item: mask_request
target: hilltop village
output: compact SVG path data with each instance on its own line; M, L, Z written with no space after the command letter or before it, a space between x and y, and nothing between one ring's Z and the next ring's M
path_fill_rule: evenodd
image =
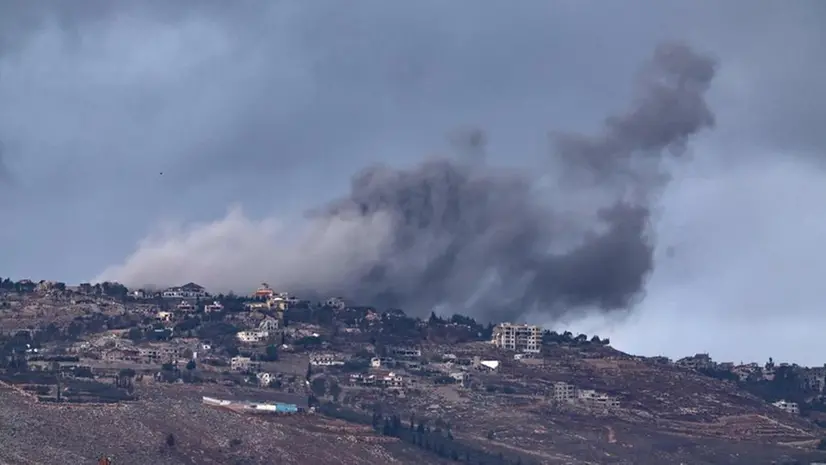
M321 302L306 301L263 284L251 295L213 295L195 282L163 290L129 289L117 283L66 285L58 282L2 279L0 283L0 330L3 336L1 385L41 405L112 405L156 399L197 399L204 409L227 407L239 412L317 415L372 427L380 437L398 438L441 458L472 463L554 463L531 451L571 449L579 437L593 436L607 448L576 452L594 457L631 455L630 463L649 463L633 456L653 452L631 442L632 437L661 434L696 435L698 440L754 440L765 446L794 442L794 450L815 452L826 447L820 428L826 425L826 367L811 368L781 363L750 364L716 363L705 353L673 361L663 357L637 357L612 349L609 339L508 322L479 322L462 315L411 318L399 309L379 309L333 297ZM685 451L670 450L655 463L678 463ZM611 449L624 443L622 454ZM579 428L590 433L570 433Z

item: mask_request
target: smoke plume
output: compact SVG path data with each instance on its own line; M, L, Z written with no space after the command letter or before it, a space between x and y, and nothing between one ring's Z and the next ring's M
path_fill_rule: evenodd
M715 61L673 42L658 47L638 76L635 100L629 112L608 118L597 135L557 134L553 156L557 172L545 173L563 180L551 193L540 188L538 173L492 166L481 157L431 158L408 170L381 165L367 167L353 177L349 194L312 211L300 227L248 220L237 209L221 222L147 241L121 266L111 268L98 277L133 284L173 284L194 280L212 288L245 290L256 283L234 281L234 276L256 275L276 287L305 295L339 295L381 308L396 307L421 315L440 308L498 320L514 319L533 311L551 318L582 309L620 310L629 308L640 295L653 265L653 239L648 232L651 211L666 180L663 159L683 155L690 137L715 123L704 99L715 72ZM476 153L483 149L484 134L473 131L462 144Z

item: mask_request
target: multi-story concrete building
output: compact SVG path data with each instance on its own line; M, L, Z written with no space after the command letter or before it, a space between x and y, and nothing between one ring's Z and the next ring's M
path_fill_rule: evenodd
M139 359L141 362L149 364L159 364L178 361L184 354L185 347L162 344L160 345L155 345L137 348Z
M693 356L681 358L675 363L679 367L695 370L713 369L716 365L715 363L707 353L700 353Z
M554 384L553 397L554 402L560 404L565 403L572 404L576 403L584 407L609 410L619 408L620 404L618 399L607 394L588 389L579 389L575 386L564 382L557 382Z
M791 414L795 415L799 414L799 407L797 403L784 400L780 400L773 403L774 406Z
M503 349L529 353L538 353L541 351L542 335L541 327L533 325L506 323L501 323L496 326L493 331L492 343L498 347Z
M554 385L553 398L555 402L560 403L572 402L576 400L576 394L577 394L575 386L564 382L556 382Z
M205 306L204 309L206 313L220 312L224 310L224 306L218 301L213 301L213 303Z
M577 400L583 405L591 408L604 409L612 409L619 408L620 405L618 399L615 398L604 393L599 393L593 390L578 390L577 395Z
M254 361L249 357L237 356L230 359L230 367L232 371L241 372L260 372L262 367L262 363L258 361Z
M241 331L236 334L238 340L243 343L259 343L266 340L269 336L269 332L262 330L249 330L245 331Z

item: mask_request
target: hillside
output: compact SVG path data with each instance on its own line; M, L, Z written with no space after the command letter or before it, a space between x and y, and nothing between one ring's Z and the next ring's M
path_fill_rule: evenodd
M254 297L210 296L193 284L197 296L171 300L155 294L133 293L113 285L82 291L43 283L0 291L0 323L3 355L0 373L0 463L32 464L94 463L103 454L115 457L116 464L264 464L483 463L488 465L573 464L710 464L807 463L826 460L826 452L817 450L826 434L811 401L798 413L776 407L761 392L794 394L802 400L817 399L816 370L772 365L737 379L735 368L721 368L723 376L711 376L695 365L629 355L611 348L607 340L547 332L542 336L540 353L518 353L489 343L493 329L465 317L414 319L397 310L381 312L369 307L348 306L334 300L319 304ZM220 410L202 403L202 396L242 400L294 402L302 411L294 415L266 416Z
M342 464L347 465L384 463L395 464L439 463L430 454L390 438L384 438L366 428L319 416L280 418L277 422L263 417L251 417L203 406L200 399L203 390L189 391L173 386L157 386L138 390L142 398L139 402L106 406L61 406L27 402L17 393L5 388L0 390L0 441L0 463L12 465L35 464L93 464L103 454L111 456L116 464L191 464L195 465L226 464ZM174 436L174 445L169 447L165 441L170 433Z
M477 376L489 388L471 391L453 386L443 386L430 392L386 400L399 411L427 412L428 417L450 423L455 438L472 442L485 449L517 453L538 463L709 464L743 464L768 463L774 460L803 460L826 459L826 453L812 450L825 433L808 420L790 415L745 392L734 383L715 379L681 369L634 358L613 350L600 349L602 356L591 351L557 348L542 359L529 362L504 361L497 373ZM549 402L547 396L536 394L553 390L554 383L562 381L616 395L622 408L605 411ZM476 353L481 349L470 344L465 348ZM461 353L461 346L453 350Z

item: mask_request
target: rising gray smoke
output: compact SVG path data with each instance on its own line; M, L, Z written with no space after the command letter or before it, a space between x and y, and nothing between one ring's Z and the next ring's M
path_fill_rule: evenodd
M598 308L606 312L628 308L640 294L652 267L653 241L648 232L652 205L666 178L660 164L665 157L682 155L690 137L715 123L704 97L715 73L715 61L679 43L659 46L639 76L637 101L628 113L606 119L602 132L593 136L570 134L558 136L555 154L568 178L581 184L572 197L589 191L610 192L610 206L597 212L603 227L587 231L551 206L555 203L536 196L536 177L520 172L509 172L487 166L479 159L434 159L408 170L375 165L354 176L349 196L331 203L318 214L326 218L367 217L381 213L392 219L391 243L370 266L352 270L336 288L345 290L353 300L382 307L399 307L420 315L440 306L486 318L509 320L534 310L554 317L580 308ZM559 242L573 234L581 236L577 244L559 252ZM467 143L477 148L485 139L474 133Z

